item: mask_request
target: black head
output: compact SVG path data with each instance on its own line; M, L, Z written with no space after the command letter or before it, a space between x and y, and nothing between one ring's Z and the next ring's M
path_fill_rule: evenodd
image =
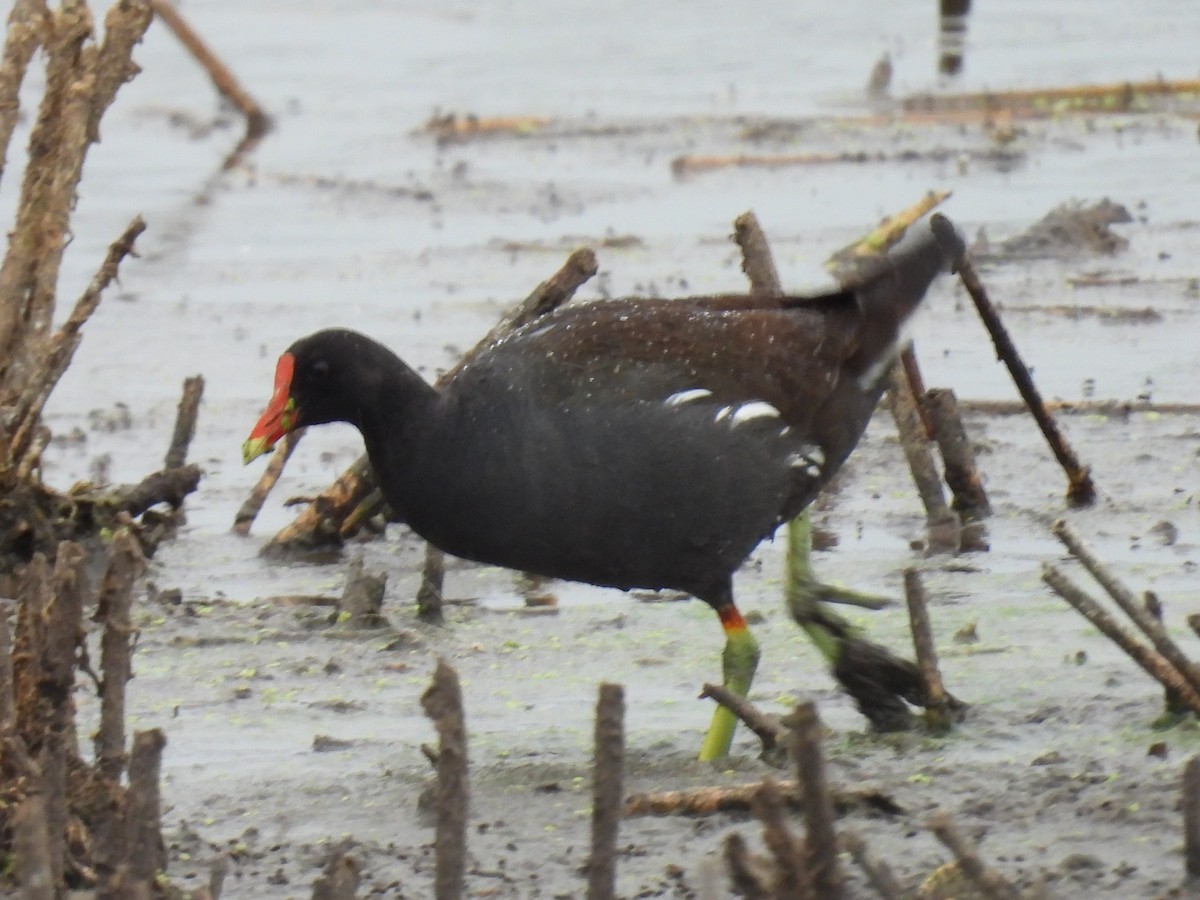
M369 404L377 394L382 377L398 360L383 346L361 334L345 329L328 329L298 340L278 360L272 398L243 447L244 462L248 462L273 448L276 442L286 434L298 428L340 421L362 427L364 405Z

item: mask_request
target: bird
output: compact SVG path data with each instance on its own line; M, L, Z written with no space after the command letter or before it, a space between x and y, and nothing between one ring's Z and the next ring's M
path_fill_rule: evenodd
M734 601L733 576L759 543L807 507L856 446L882 393L887 369L903 347L903 328L938 274L955 267L963 252L962 236L946 217L937 214L910 227L907 238L839 288L809 296L724 295L673 299L608 299L565 305L519 328L472 356L445 382L433 387L386 346L356 331L333 327L299 339L279 357L270 401L242 447L247 465L294 429L342 421L357 428L391 515L431 544L456 557L566 580L620 589L672 589L702 600L716 611L725 636L722 666L725 687L746 696L757 668L760 648ZM722 759L731 749L737 719L719 706L700 749L701 759Z

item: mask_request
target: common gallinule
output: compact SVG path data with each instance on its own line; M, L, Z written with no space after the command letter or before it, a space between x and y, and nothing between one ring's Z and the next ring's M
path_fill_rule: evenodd
M725 684L743 695L751 684L760 650L733 601L732 575L758 543L807 506L842 464L861 436L882 392L882 376L898 350L901 328L939 272L958 261L963 242L945 218L914 226L908 239L844 289L813 297L720 296L670 300L610 300L565 306L526 325L475 356L445 385L434 389L382 344L350 330L324 330L295 342L278 360L273 397L242 449L249 463L294 428L343 420L359 428L378 482L395 517L451 555L549 576L618 588L678 589L714 607L727 637L723 658ZM710 759L727 754L736 721L719 707L700 755Z

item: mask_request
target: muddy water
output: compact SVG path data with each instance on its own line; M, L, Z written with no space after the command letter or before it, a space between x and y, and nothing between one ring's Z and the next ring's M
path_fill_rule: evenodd
M55 431L87 438L51 449L46 478L63 486L103 468L114 481L134 480L160 463L183 377L202 372L208 384L193 455L208 475L189 505L189 528L154 564L153 581L183 590L183 607L146 606L134 698L138 725L167 728L166 797L176 875L195 871L218 844L242 840L232 896L304 896L324 840L349 833L362 842L369 882L404 897L427 895L431 831L415 810L426 767L416 745L432 738L415 702L439 653L464 673L476 771L474 851L481 871L472 884L518 897L577 893L586 839L589 714L597 681L627 684L633 789L759 778L751 741L721 774L690 760L709 711L693 700L698 684L716 675L720 634L707 608L558 585L559 614L525 615L509 574L467 566L450 573L451 595L480 600L443 633L418 628L407 613L421 551L399 528L361 552L387 574L395 636L344 641L315 628L318 613L274 606L267 597L339 592L342 567L264 565L255 550L290 514L273 500L248 542L226 532L257 471L241 468L237 448L268 394L275 356L296 336L336 322L374 333L433 378L579 244L632 235L632 247L600 249L602 273L581 296L738 290L743 282L727 233L734 215L753 207L770 235L787 285L822 284L825 256L932 187L955 191L946 210L969 230L1004 238L1066 199L1112 197L1135 213L1124 255L993 267L984 273L1047 396L1193 401L1199 377L1195 250L1200 183L1194 117L1072 120L1027 125L1004 166L971 156L987 140L972 129L868 131L804 118L864 111L859 92L880 53L893 55L896 93L934 89L935 22L931 2L830 11L830 4L799 3L756 10L730 3L591 4L542 2L453 4L196 1L185 10L274 116L279 127L244 166L218 174L238 132L202 75L157 26L138 53L145 72L121 97L88 164L62 296L75 296L108 243L135 212L150 222L141 250L97 315L50 409ZM876 420L826 520L842 544L819 559L825 576L894 594L903 566L925 566L950 687L977 706L969 724L946 741L872 739L778 606L779 547L766 544L737 584L742 607L760 615L765 659L754 699L780 710L800 691L815 696L832 728L835 776L878 783L912 811L904 821L855 821L910 883L945 858L914 826L935 805L952 808L1014 878L1049 872L1059 896L1161 894L1181 870L1174 810L1179 762L1198 745L1193 731L1150 732L1159 692L1038 583L1039 563L1060 555L1044 526L1063 511L1061 479L1025 420L972 418L997 511L990 553L963 560L924 560L909 548L923 524L886 420ZM1173 628L1192 609L1199 531L1200 425L1193 416L1073 417L1065 424L1105 494L1099 507L1072 518L1135 583L1163 594ZM964 90L1195 76L1200 7L1164 0L1137 8L1115 2L985 4L972 17ZM1008 399L1013 391L962 297L947 283L914 329L928 379L969 398ZM704 862L734 823L630 823L620 890L685 896L703 882ZM927 152L929 161L671 176L670 160L683 153L805 152L809 149ZM564 124L549 137L442 146L417 131L434 111L553 116ZM308 436L279 487L279 497L316 491L361 451L352 431L331 427ZM904 648L905 619L893 611L862 619L879 640ZM1099 270L1140 278L1135 285L1072 289L1066 279ZM746 142L739 125L768 116L792 121L773 137ZM339 753L312 752L316 734L351 742ZM957 646L950 636L973 621L983 642ZM1132 324L1112 313L1149 308L1160 318ZM1169 545L1152 528L1164 520L1179 530ZM1145 755L1158 740L1170 745L1165 762Z

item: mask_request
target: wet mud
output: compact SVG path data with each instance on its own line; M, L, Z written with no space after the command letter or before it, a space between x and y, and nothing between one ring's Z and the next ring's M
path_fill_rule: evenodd
M1129 583L1163 598L1168 628L1194 657L1200 649L1187 627L1200 565L1200 417L1192 406L1200 374L1194 114L1187 111L1035 120L998 141L973 126L846 125L870 113L860 87L882 47L896 58L892 92L930 88L932 12L915 3L886 34L872 21L787 21L824 37L806 54L713 10L647 14L646 35L674 34L621 72L608 66L626 31L586 18L598 45L565 52L561 22L540 4L511 11L516 23L486 11L310 4L254 9L215 0L188 12L277 120L277 128L239 168L220 172L238 132L169 35L152 30L139 58L145 71L115 108L86 174L62 288L68 296L133 211L149 222L141 253L103 305L50 406L45 478L62 488L84 478L137 481L165 452L183 378L203 373L207 385L191 457L205 472L178 538L160 548L134 612L140 632L128 702L134 727L164 727L163 814L173 880L198 887L217 854L230 856L226 897L307 897L333 847L344 840L363 867L363 895L426 898L433 880L433 822L422 800L433 772L419 745L435 740L419 700L440 657L462 677L471 764L468 895L521 898L582 896L589 840L592 715L600 682L626 686L626 792L757 781L769 771L746 732L720 767L694 760L711 708L696 695L719 671L721 630L699 602L550 582L557 605L526 608L514 573L450 561L446 627L418 623L413 605L424 551L402 526L323 565L261 561L256 552L292 515L283 498L316 493L362 452L356 433L336 426L308 434L247 539L228 532L259 471L241 468L238 448L269 394L275 357L296 337L326 325L351 325L390 345L432 381L582 243L596 248L601 268L579 299L743 290L731 221L753 208L770 238L785 286L824 285L826 256L931 189L954 190L945 212L998 248L1065 202L1112 200L1133 220L1104 222L1111 255L1062 251L980 261L980 273L1047 398L1080 406L1060 421L1101 494L1093 508L1069 510L1062 476L1029 418L1007 412L1015 393L964 293L947 279L912 328L927 383L957 391L993 508L986 553L925 556L925 520L889 417L878 414L816 520L837 541L815 558L821 577L901 599L904 568L922 570L947 689L972 706L950 735L872 735L783 610L782 539L762 545L736 581L737 597L764 649L752 700L775 713L811 697L826 724L830 780L880 790L904 812L849 811L846 818L911 887L950 857L922 825L937 808L950 810L987 860L1013 880L1063 898L1184 896L1180 772L1200 744L1194 721L1162 721L1163 691L1040 582L1041 563L1066 559L1049 526L1064 516ZM1018 77L1023 86L1191 74L1190 12L1150 6L1134 25L1095 25L1071 42L1070 3L1061 17L1018 25L981 13L978 56L966 60L967 87ZM756 823L726 816L628 819L619 832L618 895L713 898L723 836L735 830L758 842ZM387 577L384 630L353 630L329 621L352 557ZM423 125L449 108L482 115L544 115L555 127L470 140L440 140ZM907 615L902 605L853 615L873 639L910 656ZM820 163L680 170L680 157L825 153ZM721 41L703 67L687 52L720 31L745 41L740 55ZM796 82L766 77L795 59ZM872 896L856 873L852 895Z

